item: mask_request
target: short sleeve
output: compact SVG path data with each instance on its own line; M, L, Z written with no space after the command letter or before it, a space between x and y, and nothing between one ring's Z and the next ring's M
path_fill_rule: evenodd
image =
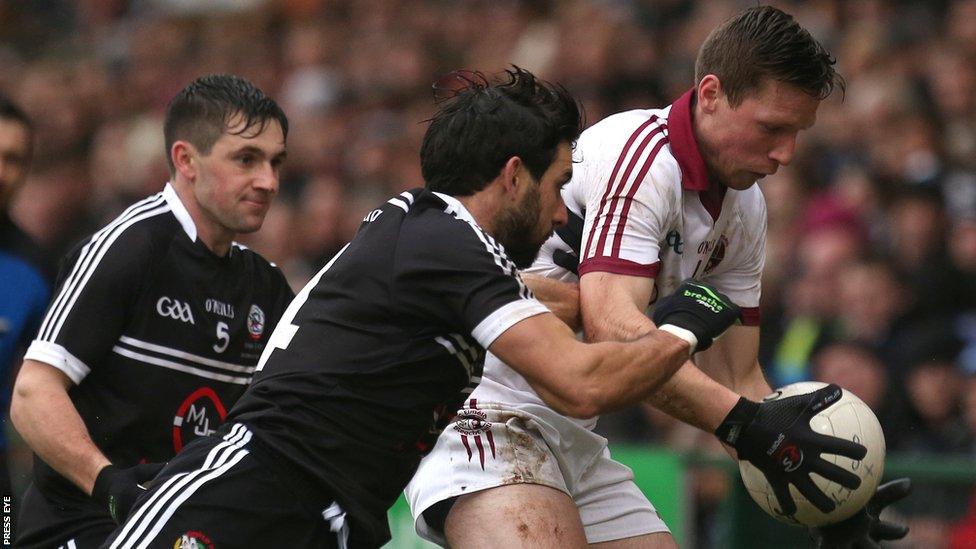
M405 229L397 249L395 290L397 297L410 314L433 320L454 331L461 327L486 348L509 327L526 318L548 311L523 283L514 264L508 259L502 246L475 224L437 213L442 219L424 219Z
M64 372L76 384L80 383L93 367L107 356L118 339L129 316L129 311L144 277L149 270L152 254L149 240L138 227L114 232L109 227L91 237L67 256L59 274L55 292L42 321L37 335L25 354L25 358L47 363Z
M662 159L656 159L657 152L653 146L646 156L632 158L633 164L626 161L610 181L592 185L587 196L583 234L582 255L579 270L580 274L597 271L636 276L656 277L659 267L660 242L666 238L667 229L676 213L678 195L671 183L673 169Z

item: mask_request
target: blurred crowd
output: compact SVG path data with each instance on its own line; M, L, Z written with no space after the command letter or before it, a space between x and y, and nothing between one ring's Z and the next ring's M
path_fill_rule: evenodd
M40 0L0 3L0 90L14 97L35 120L37 151L32 175L13 206L13 218L57 256L120 212L128 203L161 189L167 178L161 123L167 99L197 75L225 71L248 77L281 103L290 119L289 152L279 197L263 228L245 242L282 267L298 289L355 232L364 214L393 192L421 185L418 151L426 120L434 111L433 83L453 69L466 68L492 73L514 63L567 86L583 103L590 123L619 110L665 106L691 86L697 49L712 27L754 1L613 0ZM790 12L835 54L847 88L822 104L816 126L801 136L795 163L760 182L769 206L769 240L763 291L762 363L773 386L809 379L831 380L855 392L877 412L887 432L889 453L969 456L976 464L976 0L884 1L811 0L771 2ZM621 441L669 441L689 449L702 446L703 438L652 412L635 410L606 420L604 430ZM966 506L964 499L914 525L918 546L944 546ZM700 485L701 498L721 488L706 479Z

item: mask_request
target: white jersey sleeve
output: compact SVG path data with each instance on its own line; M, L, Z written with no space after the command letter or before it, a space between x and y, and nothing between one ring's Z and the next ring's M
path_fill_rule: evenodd
M587 172L580 174L584 183L574 187L574 199L584 203L584 223L579 272L599 271L638 276L653 277L657 275L661 242L680 214L681 202L680 186L681 178L680 168L669 154L658 154L667 146L666 117L652 114L659 111L630 111L608 118L583 135L580 147L589 158L585 159Z

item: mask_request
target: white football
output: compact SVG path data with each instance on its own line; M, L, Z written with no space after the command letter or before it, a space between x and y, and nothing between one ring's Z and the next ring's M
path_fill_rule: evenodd
M865 446L867 450L866 456L858 462L839 455L821 454L822 458L857 475L861 480L861 485L855 491L823 478L815 473L810 473L814 482L837 506L829 513L822 513L790 484L789 488L798 509L793 515L783 515L772 489L761 472L747 461L739 461L740 473L747 491L764 511L776 519L791 524L812 527L834 523L849 517L861 509L874 494L883 474L886 451L884 435L878 419L869 407L851 392L844 390L841 399L813 417L810 422L812 430L819 433L851 440ZM801 382L782 387L763 399L769 401L812 392L827 385L820 382Z

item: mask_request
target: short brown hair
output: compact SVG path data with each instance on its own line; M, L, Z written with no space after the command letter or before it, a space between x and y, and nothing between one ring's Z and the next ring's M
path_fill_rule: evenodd
M696 86L708 73L717 76L731 105L738 106L750 92L757 90L767 78L790 84L819 99L827 98L837 86L844 91L844 80L834 69L835 59L808 31L800 26L791 15L771 6L756 6L745 11L713 30L703 44L696 59L695 76Z

